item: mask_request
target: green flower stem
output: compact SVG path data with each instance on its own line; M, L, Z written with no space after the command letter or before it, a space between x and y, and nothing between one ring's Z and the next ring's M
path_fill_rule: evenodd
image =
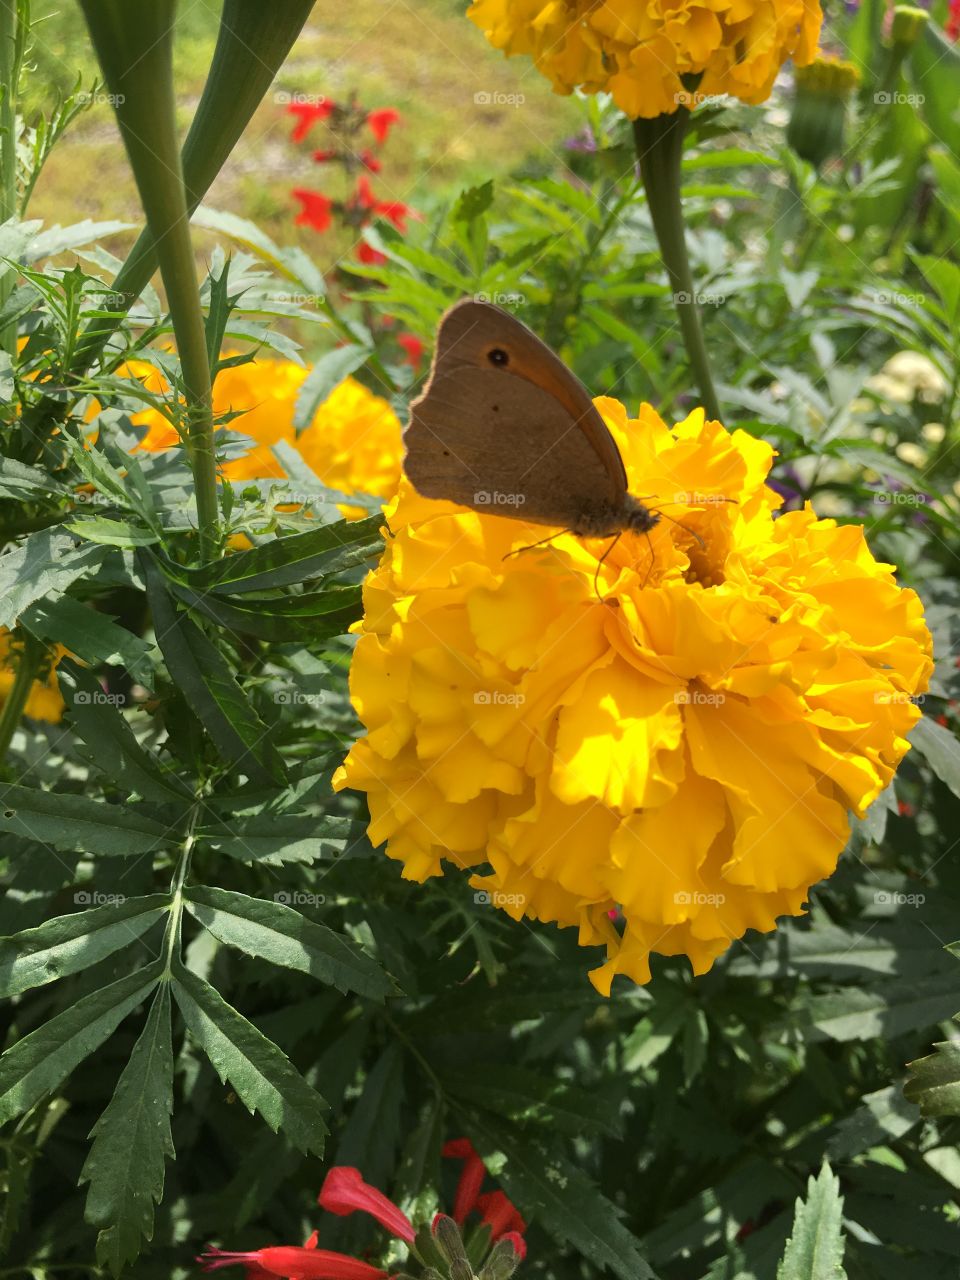
M210 370L176 129L172 61L175 0L152 0L151 4L131 6L123 0L80 0L93 43L110 93L156 251L180 358L182 389L186 404L186 445L193 474L202 560L212 559L218 543L218 511Z
M180 155L189 214L198 207L245 129L308 18L316 0L286 0L279 6L264 4L262 0L225 0L211 70ZM93 365L156 270L158 262L153 236L148 225L138 238L112 285L114 315L91 321L82 334L68 372L79 378ZM24 416L25 435L35 455L52 427L63 418L66 407L62 399L43 397Z
M46 646L28 632L22 630L19 634L21 641L14 682L0 712L0 763L4 760L15 731L19 724L32 687L38 676L47 652Z
M17 172L16 139L17 94L23 34L20 30L20 0L0 0L0 104L0 225L17 214ZM0 348L12 356L16 351L16 327L9 324L0 334ZM0 272L0 307L4 304L12 291L15 274L4 267Z
M650 119L638 118L634 123L635 143L640 171L655 232L668 276L688 358L699 386L702 403L709 419L720 419L720 410L710 368L687 250L681 195L681 165L684 137L691 113L682 106L675 111Z

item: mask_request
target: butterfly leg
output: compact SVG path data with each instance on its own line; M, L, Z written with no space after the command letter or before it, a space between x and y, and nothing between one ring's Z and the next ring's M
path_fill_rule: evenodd
M599 578L600 572L605 561L617 544L622 535L622 531L618 531L609 544L598 561L594 577L594 590L599 602L603 603L603 598L600 594L599 589Z
M573 529L564 529L553 533L538 541L513 550L505 554L501 559L504 560L522 553L545 545L549 543L555 538L567 533L572 533Z

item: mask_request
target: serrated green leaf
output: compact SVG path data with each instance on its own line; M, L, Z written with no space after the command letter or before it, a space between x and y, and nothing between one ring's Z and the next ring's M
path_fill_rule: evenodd
M594 1185L587 1176L564 1156L537 1140L517 1136L511 1131L471 1112L464 1112L464 1119L468 1132L483 1157L488 1160L500 1152L507 1158L498 1176L507 1193L524 1215L536 1219L548 1232L573 1245L591 1265L600 1270L608 1268L623 1280L656 1280L656 1276L639 1251L639 1241L621 1224L619 1211Z
M170 984L164 980L154 998L146 1024L121 1075L111 1100L91 1131L94 1140L78 1181L81 1185L89 1181L85 1212L86 1220L101 1229L97 1243L97 1260L116 1276L140 1253L141 1238L152 1239L154 1222L154 1204L162 1199L165 1158L175 1156L169 1122L173 1107L173 1065Z
M206 982L181 966L175 966L173 994L191 1034L205 1053L222 1081L229 1081L237 1095L252 1114L259 1112L275 1133L282 1129L292 1143L305 1154L322 1154L327 1127L324 1118L326 1106L321 1096L305 1081L278 1047L265 1037Z
M843 1266L844 1242L842 1230L843 1198L840 1194L839 1181L825 1161L816 1180L811 1176L808 1181L806 1201L797 1198L792 1233L777 1271L777 1280L847 1280Z
M47 1094L52 1093L75 1068L110 1036L122 1020L146 998L160 980L162 965L155 963L128 975L85 997L16 1043L0 1057L0 1124L28 1110Z
M150 688L154 677L154 668L148 657L153 648L148 642L133 634L104 614L68 596L63 596L56 600L39 600L21 615L21 624L40 639L63 644L84 663L96 667L106 663L119 662L137 682Z
M25 495L32 493L41 493L63 495L67 492L62 485L47 473L37 468L29 466L12 458L0 458L0 496L23 500ZM0 331L4 326L2 316L0 314Z
M156 853L176 842L177 832L134 806L111 804L79 795L15 786L0 786L0 829L27 839L49 844L68 852L93 853L109 856L126 856Z
M77 545L74 539L66 534L46 529L32 534L0 557L0 628L11 628L25 609L44 596L61 594L80 578L94 574L109 553L107 548L93 544Z
M484 183L464 190L460 195L452 212L453 221L465 222L469 223L484 214L492 205L494 197L494 183L492 179Z
M309 426L318 407L342 381L364 364L370 354L369 349L361 345L348 344L327 352L316 360L310 373L299 390L296 401L293 422L295 428L298 432Z
M258 780L284 781L286 776L282 760L270 741L268 727L260 718L219 652L208 638L190 618L177 611L156 562L150 556L144 556L147 590L157 640L170 672L223 758Z
M952 732L935 721L932 717L924 715L916 724L908 736L913 745L925 758L933 771L955 796L960 797L960 742Z
M251 601L227 599L214 592L196 592L187 586L172 583L172 591L189 606L199 611L223 628L242 634L250 634L262 639L281 641L300 640L316 642L347 633L351 625L362 615L362 589L360 584L329 588L324 591L307 593L281 598Z
M220 852L242 861L267 865L279 865L292 862L308 863L339 856L353 845L365 839L366 831L364 824L339 815L307 816L266 813L250 817L235 819L220 825L204 824L197 832L197 836L211 843Z
M306 973L343 991L351 990L376 1000L394 992L393 984L377 963L350 940L328 928L307 919L284 903L283 898L292 896L281 891L272 902L231 891L204 886L187 889L185 896L186 908L221 942L278 965Z
M918 1106L923 1116L960 1116L960 1038L934 1044L934 1053L908 1064L909 1077L902 1090L906 1098Z
M226 594L270 590L320 576L329 576L373 558L378 552L382 539L383 517L377 514L368 518L355 521L337 521L307 532L277 539L252 549L229 556L205 569L190 574L188 581L191 586Z
M130 522L99 517L72 520L66 527L70 532L93 543L129 549L156 544L160 539L160 534Z
M99 683L92 673L64 658L58 666L59 683L73 723L80 738L91 748L93 761L118 790L141 795L146 799L168 804L175 803L182 807L193 802L193 793L176 775L164 772L157 760L141 747L128 723L118 708L103 697Z
M107 956L133 943L155 924L169 907L169 897L162 893L101 905L88 910L52 918L40 925L0 939L0 996L6 997L56 980L94 965Z
M476 1067L442 1073L442 1080L450 1093L520 1123L529 1121L547 1124L559 1131L575 1136L591 1131L602 1131L617 1137L622 1127L616 1102L560 1081L547 1078L525 1068L487 1063Z

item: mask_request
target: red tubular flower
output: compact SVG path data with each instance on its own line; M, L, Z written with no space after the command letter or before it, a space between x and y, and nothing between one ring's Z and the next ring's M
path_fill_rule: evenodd
M393 108L381 108L368 113L366 121L379 144L384 144L393 125L399 122L401 118L399 112Z
M960 0L951 0L949 11L945 27L945 33L949 39L955 42L960 38Z
M360 262L369 265L381 265L387 261L386 255L370 246L366 241L361 241L357 247L357 257Z
M414 1240L415 1231L408 1217L380 1191L364 1181L359 1171L355 1167L333 1167L328 1173L318 1196L318 1202L322 1208L341 1216L348 1215L356 1211L369 1213L394 1236L409 1243Z
M307 225L321 232L325 231L331 226L331 210L333 206L333 202L320 193L301 188L294 188L291 194L303 205L300 212L295 220L296 225Z
M413 212L410 207L400 201L386 202L378 201L374 206L375 215L388 219L401 233L406 233L407 225L406 220Z
M415 372L419 370L425 348L423 342L413 334L405 333L397 336L397 341L406 353L408 362Z
M291 133L291 140L295 142L302 141L315 123L327 119L335 109L335 103L325 98L318 103L296 102L290 103L287 107L287 113L296 117L297 122Z
M313 152L313 160L318 163L326 163L336 159L338 155L337 151L333 149L324 150L322 149Z
M372 190L369 180L365 175L361 175L357 181L354 199L355 203L360 207L366 209L372 209L377 205L378 201Z
M370 150L364 150L360 156L361 162L368 171L375 173L379 173L382 168L381 162L377 158Z
M467 1216L477 1204L480 1190L485 1174L485 1165L468 1138L447 1141L442 1149L442 1155L451 1158L462 1159L464 1163L456 1190L452 1217L459 1225L463 1224Z
M523 1233L526 1229L526 1224L515 1207L502 1190L497 1190L477 1196L476 1207L481 1214L483 1222L490 1227L493 1240L508 1232Z
M283 1277L287 1280L388 1280L388 1273L367 1263L337 1252L293 1246L275 1246L247 1252L225 1251L211 1247L197 1259L204 1271L212 1271L242 1263L249 1267L256 1267L268 1277Z
M519 1260L523 1260L526 1256L527 1248L524 1238L518 1231L509 1231L502 1234L501 1239L510 1241Z

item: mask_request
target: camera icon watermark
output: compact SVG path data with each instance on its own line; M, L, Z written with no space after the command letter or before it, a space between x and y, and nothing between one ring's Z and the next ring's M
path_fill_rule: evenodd
M930 499L928 494L912 490L896 490L886 491L882 490L874 493L873 498L874 505L883 506L896 506L919 507L927 505Z
M293 906L323 906L326 901L325 895L298 890L288 891L280 890L273 895L273 900L280 905Z
M525 96L521 93L506 93L499 91L479 91L473 95L474 104L478 106L507 106L517 108L525 104Z
M478 506L522 506L526 501L526 495L518 493L505 493L498 491L477 491L474 495L474 503Z
M874 903L879 906L903 906L918 907L923 905L926 901L926 895L919 893L904 893L897 891L877 891L874 895Z
M123 104L126 100L125 94L116 94L100 91L93 92L85 91L78 91L73 100L79 105L87 106L105 104L115 107Z
M326 700L326 694L322 691L307 693L290 687L276 690L273 695L273 700L275 704L283 706L319 706L324 704Z
M74 904L78 906L93 907L108 905L121 905L128 901L125 894L105 893L95 890L79 890L73 894Z
M908 306L923 306L926 301L926 295L922 293L909 293L881 291L876 294L876 301L882 305L888 305L901 307Z
M726 694L720 691L707 690L696 688L677 691L674 695L674 703L679 706L697 705L708 706L719 706L726 702Z
M684 906L722 906L726 900L726 895L719 893L708 893L697 890L692 891L678 891L674 893L673 898L675 905Z
M901 691L888 690L875 692L873 701L877 705L901 705L922 706L926 699L924 694L916 694L912 695Z
M523 906L526 902L526 896L522 894L506 893L496 890L491 891L479 890L474 893L473 898L475 905L490 905L501 908Z
M697 491L678 491L673 495L672 504L702 507L713 505L720 506L728 503L728 499L722 495L704 493Z
M474 693L474 705L513 706L517 707L525 705L525 695L520 693L497 690L481 690Z
M113 500L106 495L94 490L95 491L78 491L73 494L73 500L76 505L107 506L112 505Z
M311 94L299 91L291 92L279 90L273 94L273 100L275 104L283 106L296 105L303 105L315 107L325 105L329 101L324 94Z
M126 705L127 699L125 694L119 693L112 693L102 690L93 691L78 690L73 699L76 705L107 705L118 707Z
M481 292L474 294L474 302L491 303L502 308L510 308L521 307L526 304L526 296L518 292L495 292L491 294Z
M702 306L716 306L723 305L726 300L726 295L709 292L702 292L692 293L684 291L678 291L671 296L675 306L693 305Z

